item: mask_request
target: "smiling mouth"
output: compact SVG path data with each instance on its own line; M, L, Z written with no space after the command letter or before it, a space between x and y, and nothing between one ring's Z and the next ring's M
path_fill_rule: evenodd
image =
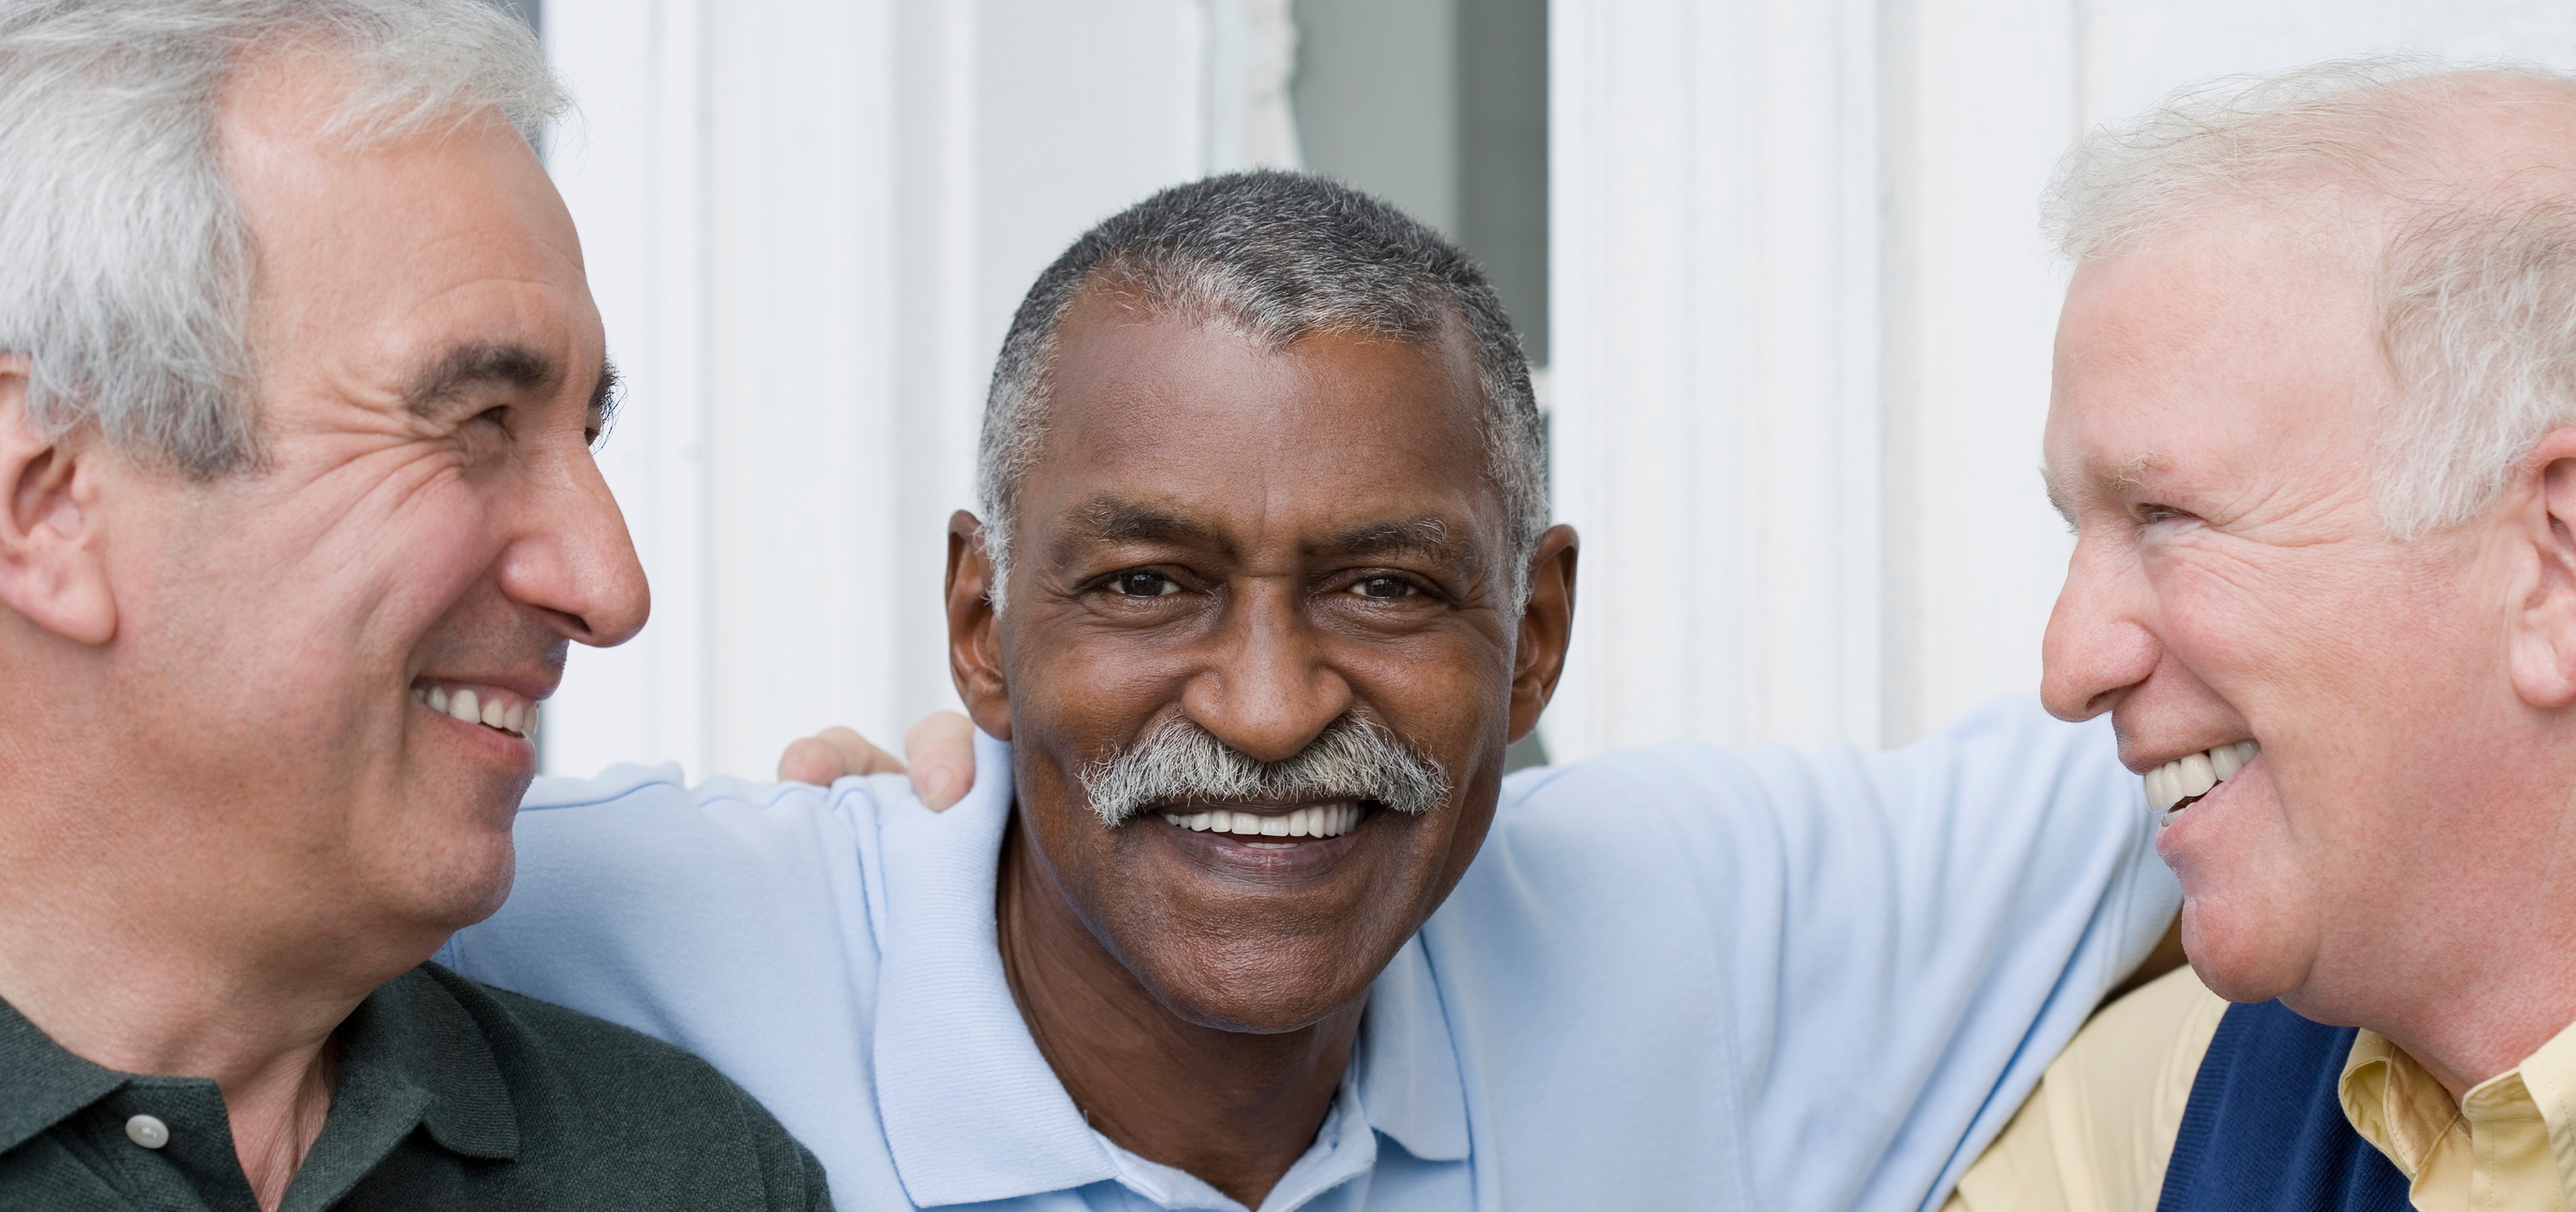
M411 689L411 696L434 711L464 722L477 724L495 731L523 738L533 731L538 717L538 703L501 687L422 681L415 682Z
M2161 813L2159 825L2167 825L2220 784L2235 775L2261 751L2258 742L2247 740L2190 754L2150 770L2144 776L2148 805Z
M1298 807L1285 813L1264 813L1227 809L1211 809L1187 813L1163 811L1158 814L1175 827L1196 832L1212 832L1246 840L1246 844L1262 848L1277 848L1341 836L1355 829L1367 813L1365 804L1346 801Z

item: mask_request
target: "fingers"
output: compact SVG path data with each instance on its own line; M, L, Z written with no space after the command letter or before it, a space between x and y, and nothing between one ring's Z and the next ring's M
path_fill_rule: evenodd
M905 763L874 745L852 729L837 726L826 729L816 735L792 741L782 755L777 774L780 781L794 781L828 785L840 777L905 772Z
M908 731L904 743L909 766L847 727L833 727L791 743L783 753L778 769L779 780L826 784L846 776L910 772L914 789L926 806L941 811L957 802L974 781L973 726L966 716L951 710L928 714Z
M925 805L941 811L957 802L974 781L973 724L962 714L952 711L937 711L926 716L909 729L905 738L905 754L910 763L912 784Z

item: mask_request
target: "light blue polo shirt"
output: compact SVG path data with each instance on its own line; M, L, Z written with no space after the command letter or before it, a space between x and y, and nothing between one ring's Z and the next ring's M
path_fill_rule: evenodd
M1748 753L1679 743L1511 777L1484 849L1449 899L1374 984L1352 1062L1317 1140L1262 1205L1268 1212L1441 1209L1918 1209L1945 1192L2111 985L2143 958L2179 904L2136 779L2117 765L2108 724L2066 725L2015 699L1980 709L1943 734L1896 752ZM899 777L844 780L830 788L717 781L690 790L676 768L617 767L596 781L541 780L520 815L518 884L498 916L459 935L439 957L463 973L624 1023L699 1053L759 1097L823 1161L841 1208L1236 1209L1194 1177L1127 1152L1091 1130L1040 1055L1010 996L995 944L994 881L1011 800L1009 746L979 736L976 787L946 814L923 809Z

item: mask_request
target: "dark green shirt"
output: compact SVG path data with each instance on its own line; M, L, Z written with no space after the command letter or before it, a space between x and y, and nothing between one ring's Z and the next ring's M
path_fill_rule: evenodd
M284 1198L282 1212L346 1209L827 1209L825 1177L817 1161L752 1098L704 1062L680 1049L577 1012L467 980L427 963L376 990L343 1025L337 1087L323 1129ZM143 1076L109 1070L73 1056L0 1001L0 1210L197 1209L255 1212L256 1204L237 1157L219 1089L213 1080Z

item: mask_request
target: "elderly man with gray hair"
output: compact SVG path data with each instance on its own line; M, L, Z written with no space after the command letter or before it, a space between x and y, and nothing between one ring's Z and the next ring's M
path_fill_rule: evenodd
M563 102L528 31L474 0L22 0L0 11L0 695L0 1207L19 1209L605 1208L784 1209L828 1206L820 1169L762 1108L703 1062L633 1031L467 980L426 961L454 930L492 912L512 880L512 819L535 762L528 735L571 642L616 644L642 626L648 605L640 568L589 450L610 402L602 333L571 224L525 137Z
M2031 703L2000 703L1901 753L1737 754L1684 744L1504 779L1504 749L1533 728L1562 668L1574 602L1575 534L1547 521L1541 427L1516 336L1481 272L1445 239L1382 203L1316 177L1259 172L1173 187L1101 223L1038 278L1007 335L985 417L981 513L953 519L946 593L952 673L977 726L972 791L936 814L897 778L760 786L626 767L593 782L540 780L519 825L521 880L505 908L442 953L460 971L649 1030L701 1053L758 1095L821 1156L840 1197L860 1206L1038 1209L1916 1209L1967 1165L2062 1043L2167 931L2175 889L2148 847L2153 825L2103 726L2052 722Z
M2576 690L2576 79L2537 70L2426 72L2398 62L2348 62L2194 91L2086 143L2066 166L2055 212L2075 272L2063 314L2046 451L2051 491L2079 540L2047 641L2046 700L2061 717L2116 716L2123 751L2166 821L2157 844L2184 886L2183 935L2193 966L2107 1009L2070 1049L1959 1193L1965 1209L2565 1209L2576 1203Z

